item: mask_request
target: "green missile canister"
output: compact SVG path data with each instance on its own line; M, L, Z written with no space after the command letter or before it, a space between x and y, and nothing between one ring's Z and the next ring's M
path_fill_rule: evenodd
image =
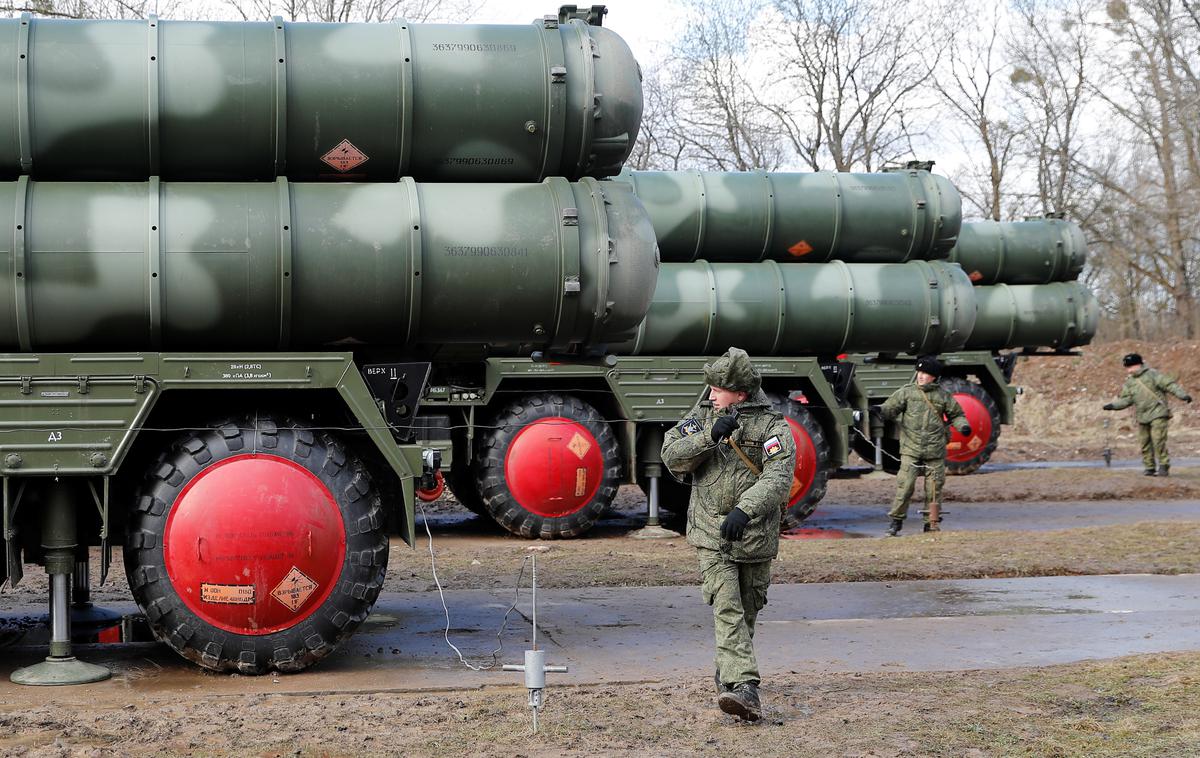
M468 343L564 350L575 344L617 341L632 336L651 300L657 267L653 230L640 204L625 185L551 178L539 184L419 184L415 182L348 184L239 183L39 183L24 179L0 185L0 207L10 209L0 237L0 262L10 274L10 287L0 289L0 350L254 350Z
M961 196L948 180L924 170L908 169L878 173L770 173L766 172L624 171L617 179L631 183L654 223L663 262L751 262L762 261L823 263L834 260L858 263L895 263L945 257L956 241L961 223Z
M963 223L957 244L950 254L950 260L960 263L976 285L1011 284L1042 284L1076 280L1084 267L1086 255L1086 242L1078 224L1055 217L1045 217L1016 222L979 221Z
M974 329L965 345L967 350L995 350L1015 348L1047 348L1064 351L1088 344L1095 335L1099 318L1099 304L1092 291L1079 282L1057 282L1040 285L1008 285L980 286L975 288L978 310Z
M754 355L832 355L844 352L939 352L961 349L975 324L975 290L959 266L939 261L896 264L848 264L837 261L817 266L781 265L771 261L760 263L663 263L651 307L635 338L614 348L614 353L650 355L717 354L734 344Z
M404 176L437 181L537 181L548 176L601 177L619 172L637 137L642 111L641 71L620 36L598 25L599 15L566 10L530 25L371 24L163 21L153 17L143 20L69 20L23 17L0 20L0 93L0 176L63 180L170 179L239 181L287 177L294 181L394 181Z

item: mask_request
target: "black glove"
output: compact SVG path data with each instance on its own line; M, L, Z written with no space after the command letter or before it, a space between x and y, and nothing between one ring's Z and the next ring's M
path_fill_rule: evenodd
M718 443L731 435L738 426L738 420L732 415L727 415L717 419L712 428L711 435L713 441Z
M1107 411L1111 411L1116 410L1115 405L1111 403L1107 403L1103 406L1103 410Z
M741 540L744 534L746 526L750 520L750 516L743 511L735 507L725 518L720 527L720 532L722 539L730 541L737 541Z
M1185 394L1181 399L1186 403L1191 403L1192 401L1192 396Z
M969 426L963 426L961 430L960 430L962 435L967 437L971 437L972 431Z

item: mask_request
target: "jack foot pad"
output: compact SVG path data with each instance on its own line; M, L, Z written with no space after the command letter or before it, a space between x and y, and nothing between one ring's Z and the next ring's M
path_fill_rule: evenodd
M48 657L44 662L18 669L11 674L10 679L15 684L38 686L50 686L88 684L109 679L113 673L105 667L80 661L74 657L60 658Z
M630 536L635 539L663 539L678 538L681 536L678 532L656 525L651 525L632 532Z

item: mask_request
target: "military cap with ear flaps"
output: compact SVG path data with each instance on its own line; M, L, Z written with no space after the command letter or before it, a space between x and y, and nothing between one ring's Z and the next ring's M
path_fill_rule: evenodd
M755 394L761 386L761 375L753 365L747 353L741 349L732 346L724 354L713 361L704 365L705 382L710 386L728 390L745 392L749 395Z

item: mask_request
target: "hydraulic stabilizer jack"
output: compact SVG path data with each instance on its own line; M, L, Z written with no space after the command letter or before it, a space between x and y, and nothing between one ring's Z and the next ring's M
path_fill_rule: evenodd
M41 537L46 571L50 579L50 615L51 637L48 656L43 662L15 670L10 677L15 684L34 685L62 685L91 683L108 679L112 674L107 668L77 660L72 653L70 601L71 576L76 567L77 534L76 521L76 505L72 498L76 488L66 480L55 479L46 483L42 520Z

